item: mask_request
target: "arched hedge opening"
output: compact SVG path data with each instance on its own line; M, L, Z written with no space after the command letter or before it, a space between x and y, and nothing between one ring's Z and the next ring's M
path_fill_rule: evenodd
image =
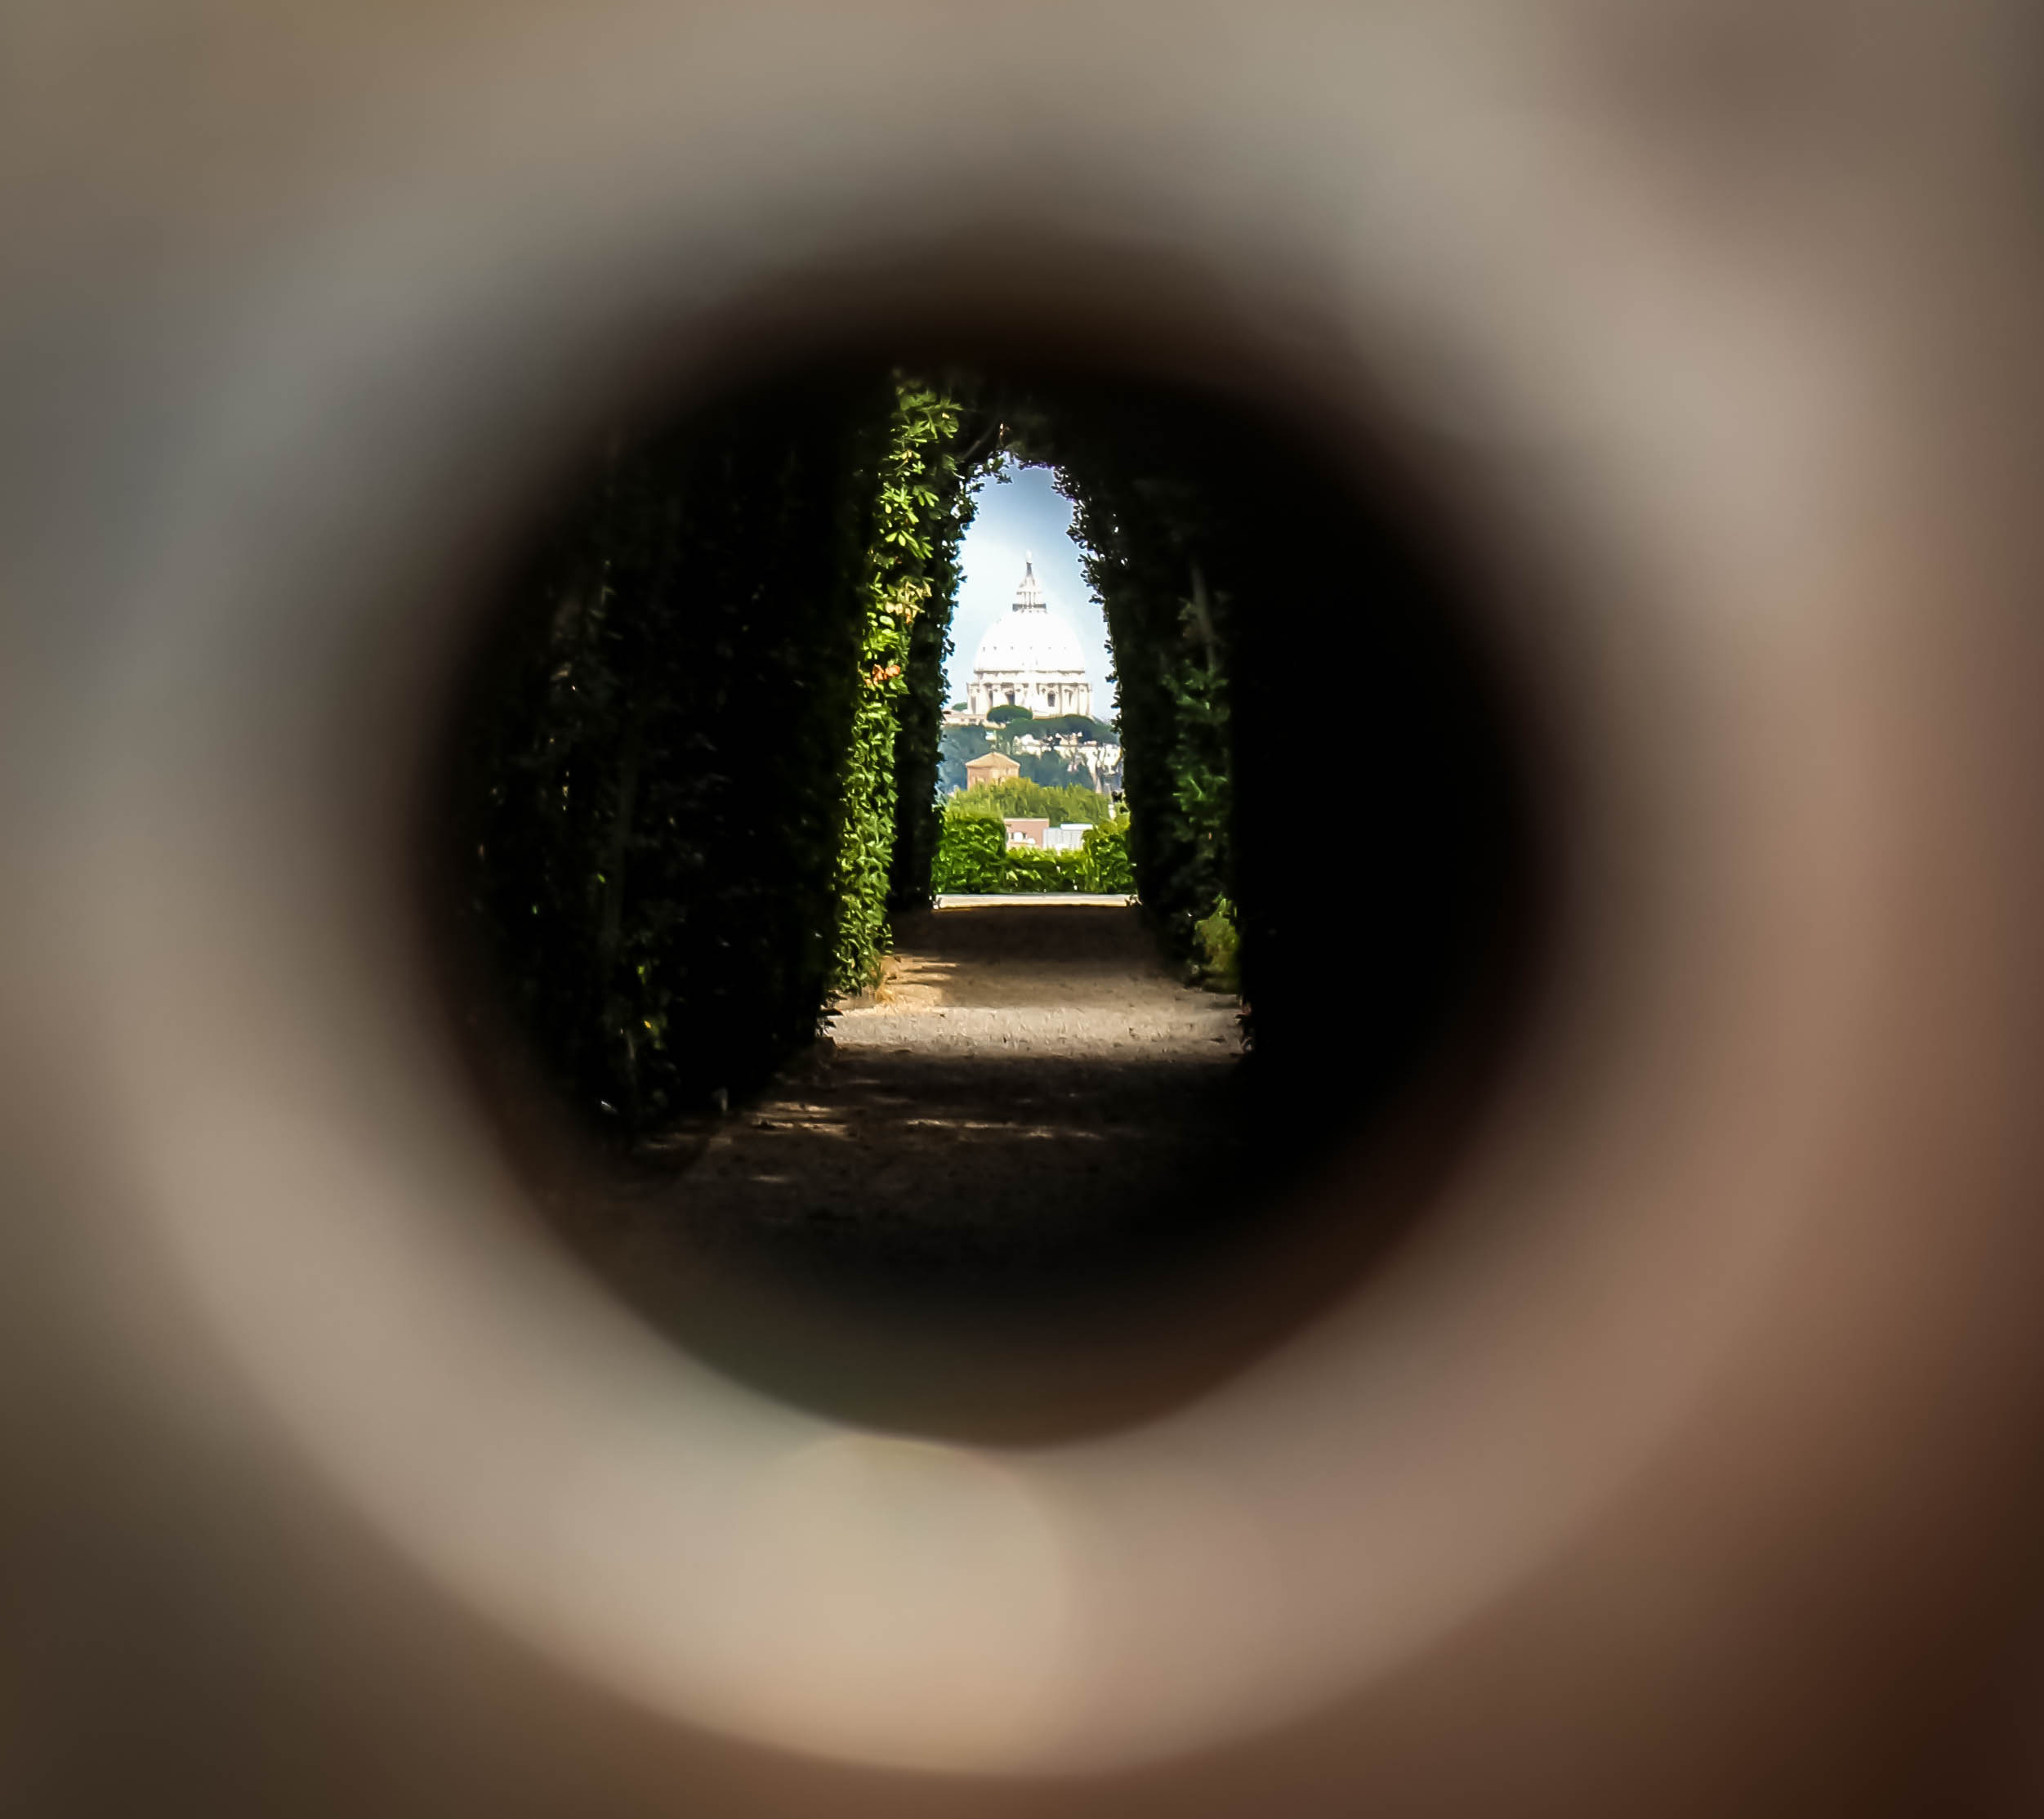
M558 1093L596 1124L634 1137L761 1085L814 1037L831 1003L872 985L891 913L929 902L939 841L939 739L960 549L979 482L1002 460L1050 464L1073 503L1087 576L1104 606L1114 655L1128 820L1121 838L1144 913L1168 954L1189 968L1237 943L1256 1070L1294 1101L1365 1122L1444 1029L1497 985L1526 903L1523 816L1499 713L1461 632L1452 579L1412 523L1243 402L1106 376L948 366L819 369L707 404L658 434L615 441L564 494L473 670L451 766L461 927Z

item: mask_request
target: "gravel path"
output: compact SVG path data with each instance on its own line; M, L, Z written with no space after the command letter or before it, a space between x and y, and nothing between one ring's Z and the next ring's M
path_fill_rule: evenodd
M880 1002L841 1013L831 1029L841 1057L905 1049L931 1054L998 1053L1064 1060L1172 1061L1194 1066L1231 1058L1240 1051L1233 1001L1180 985L1163 968L1131 907L1090 900L1039 900L1033 904L1000 898L984 904L957 900L902 924Z
M942 1423L943 1383L966 1333L980 1377L970 1397L984 1411L1000 1357L1012 1356L1017 1404L1043 1398L1064 1335L1077 1336L1132 1276L1152 1281L1196 1243L1206 1208L1225 1204L1242 1166L1234 1002L1184 987L1165 970L1132 907L1041 898L1033 902L955 903L902 921L886 984L875 1003L841 1012L817 1051L756 1103L676 1134L644 1175L621 1186L578 1236L578 1246L626 1298L698 1355L778 1392L852 1413L884 1408L892 1418Z

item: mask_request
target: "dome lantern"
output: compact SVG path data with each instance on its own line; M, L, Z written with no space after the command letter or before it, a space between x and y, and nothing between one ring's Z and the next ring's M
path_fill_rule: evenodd
M1041 585L1033 574L1033 558L1025 557L1025 573L1018 586L1011 609L1015 612L1047 613L1047 604Z

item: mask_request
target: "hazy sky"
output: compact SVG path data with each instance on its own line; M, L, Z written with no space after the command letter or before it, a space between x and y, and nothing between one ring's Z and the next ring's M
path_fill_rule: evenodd
M1032 556L1050 610L1073 628L1085 655L1096 717L1112 718L1113 698L1106 679L1110 666L1104 618L1088 592L1079 567L1078 547L1068 535L1073 507L1054 490L1048 468L1010 467L1007 480L990 480L980 489L978 512L962 546L962 579L953 625L953 653L948 664L947 701L963 699L978 642L991 624L1010 611L1027 556Z

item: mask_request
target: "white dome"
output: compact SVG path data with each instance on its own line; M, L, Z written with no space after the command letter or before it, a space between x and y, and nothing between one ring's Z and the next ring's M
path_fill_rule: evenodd
M989 628L978 646L973 664L974 673L1003 676L1048 675L1064 680L1082 679L1086 667L1084 655L1076 635L1064 622L1048 611L1031 565L1027 570L1011 612Z
M1047 615L1026 620L1013 614L989 629L981 640L975 655L974 671L1001 674L1033 673L1082 674L1085 669L1084 657L1075 635L1064 623Z

